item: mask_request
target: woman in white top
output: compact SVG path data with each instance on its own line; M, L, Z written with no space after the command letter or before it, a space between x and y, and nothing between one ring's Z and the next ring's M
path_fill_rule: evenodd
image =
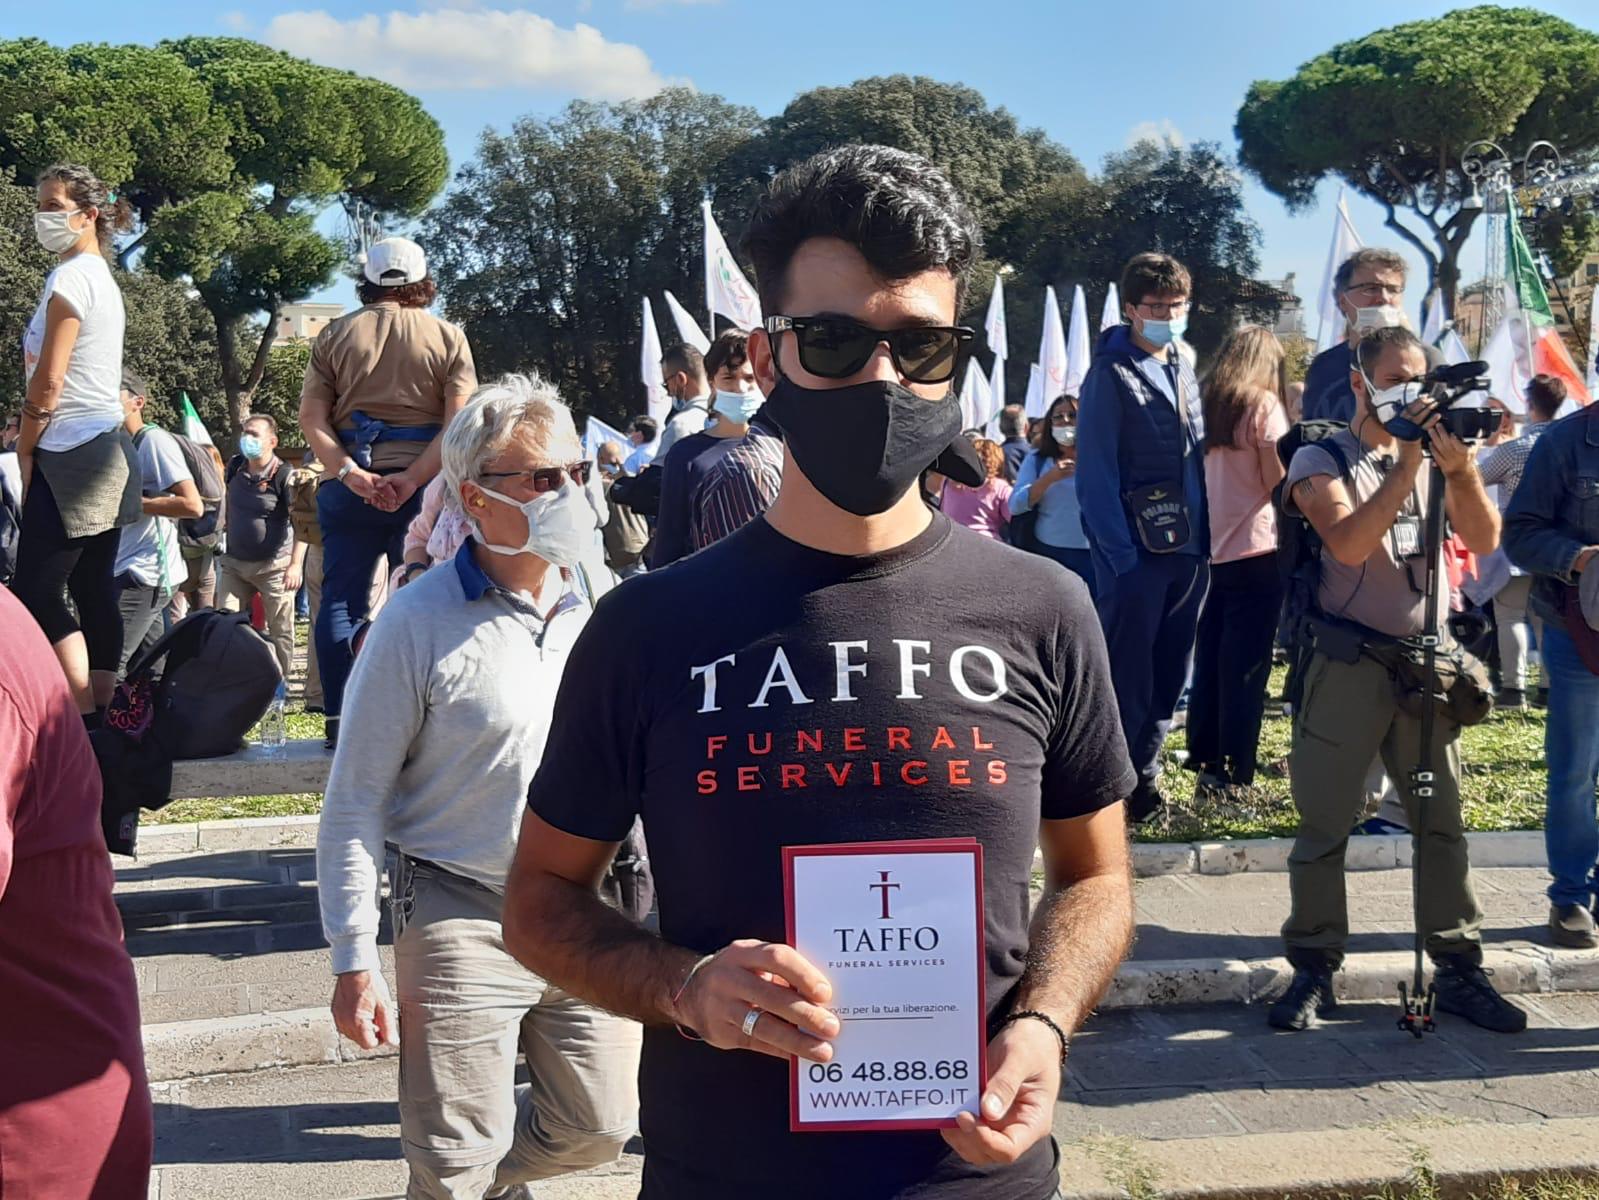
M124 304L105 257L115 232L130 225L130 209L85 167L57 164L38 175L35 232L41 245L60 259L47 278L23 341L27 385L18 450L24 497L14 589L50 640L88 724L110 699L120 656L122 628L113 581L120 528L139 519L141 482L136 452L125 429L119 394L125 323Z

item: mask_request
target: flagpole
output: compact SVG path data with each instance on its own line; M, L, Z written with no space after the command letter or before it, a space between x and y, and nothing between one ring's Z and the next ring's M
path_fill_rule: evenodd
M704 229L702 240L702 251L704 262L704 291L707 308L707 335L713 342L716 336L712 278L712 265L710 249L710 231L712 218L710 194L707 187L702 194L702 213Z

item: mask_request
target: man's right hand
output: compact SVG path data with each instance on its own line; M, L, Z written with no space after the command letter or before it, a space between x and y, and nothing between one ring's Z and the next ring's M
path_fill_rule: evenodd
M1577 556L1572 570L1572 574L1580 574L1593 563L1595 557L1599 555L1599 545L1585 547Z
M674 1019L708 1043L720 1049L747 1049L784 1059L795 1055L825 1064L834 1056L831 1039L839 1034L839 1019L824 1007L831 995L831 986L819 970L790 946L747 939L733 942L697 969L677 1002ZM749 1036L742 1031L747 1015L756 1007L762 1012Z
M380 1044L399 1045L398 1010L390 998L381 973L354 971L338 974L331 1003L331 1010L338 1032L364 1050L376 1049Z
M343 481L348 489L362 499L370 504L378 497L382 477L359 467L355 467L346 474Z

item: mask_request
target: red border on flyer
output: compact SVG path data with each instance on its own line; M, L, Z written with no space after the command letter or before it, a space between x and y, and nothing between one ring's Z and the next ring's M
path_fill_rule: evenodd
M979 1017L977 1057L979 1099L986 1089L988 1078L986 1022L986 956L982 846L976 839L967 837L787 846L782 848L783 885L787 944L793 945L796 938L794 883L794 860L799 857L827 855L874 855L888 853L970 853L974 860L977 1010ZM823 1122L800 1122L799 1117L800 1058L790 1057L790 1131L796 1133L821 1132L860 1132L926 1130L958 1127L955 1117Z

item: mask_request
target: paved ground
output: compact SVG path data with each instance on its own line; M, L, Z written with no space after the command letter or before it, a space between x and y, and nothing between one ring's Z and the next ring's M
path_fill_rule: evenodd
M1380 1127L1397 1133L1461 1122L1530 1126L1554 1118L1599 1116L1599 996L1567 995L1527 999L1533 1027L1515 1038L1486 1034L1446 1018L1441 1032L1419 1043L1394 1029L1392 1005L1348 1006L1338 1020L1301 1035L1278 1034L1265 1028L1259 1009L1200 1008L1104 1014L1079 1035L1054 1127L1060 1140L1137 1159L1139 1142ZM157 1085L157 1191L161 1200L219 1200L249 1195L315 1200L395 1196L404 1186L394 1105L395 1063L391 1058L349 1066L270 1071ZM634 1196L642 1158L633 1152L611 1169L540 1186L540 1200L604 1200Z

